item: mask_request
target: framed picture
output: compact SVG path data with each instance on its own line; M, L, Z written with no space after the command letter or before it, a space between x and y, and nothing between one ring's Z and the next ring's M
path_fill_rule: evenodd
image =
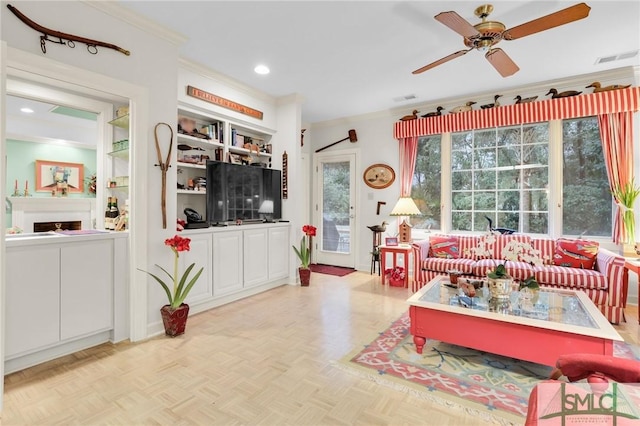
M385 239L385 245L388 246L398 246L398 238L396 237L388 237L386 238Z
M84 192L84 165L80 163L72 163L44 160L36 160L36 191L41 192L50 192L58 189L63 188L70 193L80 193Z
M229 160L228 162L234 164L242 164L242 159L241 155L237 154L229 153L228 152Z

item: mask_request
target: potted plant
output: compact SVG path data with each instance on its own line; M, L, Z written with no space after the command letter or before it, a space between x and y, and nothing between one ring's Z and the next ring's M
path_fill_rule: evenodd
M184 238L176 234L173 238L165 240L165 245L171 248L174 254L174 271L173 275L159 265L156 265L170 278L170 285L166 284L161 278L147 271L144 271L156 280L164 290L167 296L169 304L165 305L160 309L162 317L166 335L173 337L184 333L189 310L189 305L183 302L197 281L203 271L203 267L187 282L189 275L195 266L195 262L189 265L182 276L178 276L178 268L179 252L190 251L190 238Z
M309 225L304 225L302 229L304 234L301 240L300 248L292 246L299 259L301 264L298 270L300 278L301 286L309 286L311 270L309 268L311 257L311 238L316 235L316 227Z
M489 291L490 291L492 301L501 302L509 301L509 296L512 290L513 284L513 278L508 273L504 264L500 264L495 268L487 273Z

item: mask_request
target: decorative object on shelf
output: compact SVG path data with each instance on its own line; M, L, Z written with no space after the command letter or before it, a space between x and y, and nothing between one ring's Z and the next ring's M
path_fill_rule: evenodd
M87 181L88 192L95 195L97 190L97 178L95 174L94 174L90 176L90 177L86 179Z
M627 88L631 86L631 84L625 85L614 84L603 87L601 86L600 82L594 82L584 88L594 88L593 93L603 92L606 91L617 90Z
M191 118L182 116L178 116L178 123L177 125L178 133L183 134L201 139L210 140L211 138L208 134L202 133L197 130L196 120ZM199 149L190 147L185 150L194 149ZM183 148L178 147L179 150Z
M299 250L296 246L292 246L302 265L299 268L299 274L301 281L301 286L309 286L310 272L309 266L311 259L311 238L316 235L316 227L309 225L305 225L301 228L304 234L301 240Z
M104 42L74 35L50 29L40 25L30 19L13 6L9 4L7 6L11 12L21 20L25 24L31 28L41 33L40 40L41 51L46 55L46 42L49 41L57 44L66 45L71 48L75 48L75 42L79 42L85 44L89 53L93 54L97 54L98 50L97 49L98 46L116 50L128 56L130 55L130 51L124 49L114 44ZM50 40L49 36L55 38Z
M538 97L537 95L535 96L524 98L523 98L519 95L518 95L513 99L516 100L515 104L527 103L535 101Z
M635 245L635 217L633 208L637 199L640 194L640 187L635 184L635 180L633 179L620 187L616 187L612 192L613 197L619 208L623 211L622 215L622 219L624 227L624 243L632 246Z
M407 121L417 119L417 114L420 112L417 110L413 110L411 114L407 115L404 116L399 119L399 121Z
M166 186L167 172L170 166L174 133L172 127L168 124L160 121L154 128L155 143L158 161L158 164L153 165L160 167L162 180L161 195L161 205L163 229L167 228L166 196L167 187ZM167 152L166 159L163 159L158 134L158 128L161 126L167 126L170 132L169 147Z
M385 164L379 164L374 164L370 166L364 171L363 176L364 182L370 187L376 189L381 189L389 187L395 180L395 173L392 167Z
M552 96L552 98L562 98L567 97L576 96L582 93L581 91L570 90L561 92L558 92L555 88L551 88L547 94L544 96L548 96L550 93Z
M386 237L385 240L385 246L393 247L398 246L398 238L396 237Z
M263 119L263 112L224 98L218 96L189 85L187 87L187 95L191 96L203 101L211 103L254 118L261 120Z
M345 138L330 144L315 151L317 153L322 151L337 144L347 140L347 139L352 143L354 143L358 141L357 137L356 132L353 128L348 131L348 137Z
M420 117L422 117L424 118L438 116L442 115L441 111L445 110L444 109L442 106L438 106L436 110L425 114Z
M494 98L494 102L489 104L481 105L480 108L483 109L487 109L496 107L500 106L500 104L498 100L499 97L502 97L502 95L495 95Z
M84 192L84 165L80 163L73 163L43 160L36 160L36 191L41 192L53 192L54 190L62 195L67 195L64 193L80 193ZM25 185L25 190L28 190L28 185Z
M467 49L455 52L433 62L414 71L413 74L418 74L464 55L474 49L480 52L485 52L485 57L502 77L508 77L518 72L519 68L507 54L500 48L494 47L503 40L508 41L517 39L585 18L589 15L590 7L584 3L580 3L553 13L507 29L505 25L498 21L488 21L487 19L493 10L493 6L489 4L482 5L475 9L474 13L481 21L473 26L453 10L440 13L433 18L462 36Z
M422 214L411 197L400 197L390 214L390 216L418 216ZM402 243L409 243L412 241L411 234L411 226L405 219L399 226L399 241Z
M388 281L391 286L400 287L404 287L405 271L403 267L395 266L397 267L386 269L384 272Z
M288 196L288 155L286 151L282 154L282 198L287 200Z
M477 102L474 101L468 101L463 105L452 108L449 112L453 114L458 113L467 112L472 110L472 106Z
M203 271L203 266L187 284L189 275L195 266L194 262L187 268L182 276L178 276L178 270L179 252L190 251L190 238L184 238L176 234L173 238L165 240L165 245L171 248L174 254L174 271L173 275L160 266L156 264L171 280L172 289L160 278L150 272L139 269L154 278L163 288L167 296L169 304L162 307L161 312L166 334L173 337L184 333L186 322L188 316L189 306L183 302L197 281Z

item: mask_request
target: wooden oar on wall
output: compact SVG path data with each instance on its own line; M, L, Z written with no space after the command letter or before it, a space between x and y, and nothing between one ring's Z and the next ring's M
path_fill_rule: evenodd
M348 137L340 140L315 151L317 153L322 151L330 147L335 145L348 139L351 143L353 143L357 142L357 138L356 131L352 129L348 131Z

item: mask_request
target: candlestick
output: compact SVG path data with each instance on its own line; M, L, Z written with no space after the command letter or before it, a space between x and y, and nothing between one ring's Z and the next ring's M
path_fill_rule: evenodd
M15 182L15 186L14 190L17 191L18 187L18 181L16 178Z
M26 180L25 183L25 192L28 192L28 180Z

